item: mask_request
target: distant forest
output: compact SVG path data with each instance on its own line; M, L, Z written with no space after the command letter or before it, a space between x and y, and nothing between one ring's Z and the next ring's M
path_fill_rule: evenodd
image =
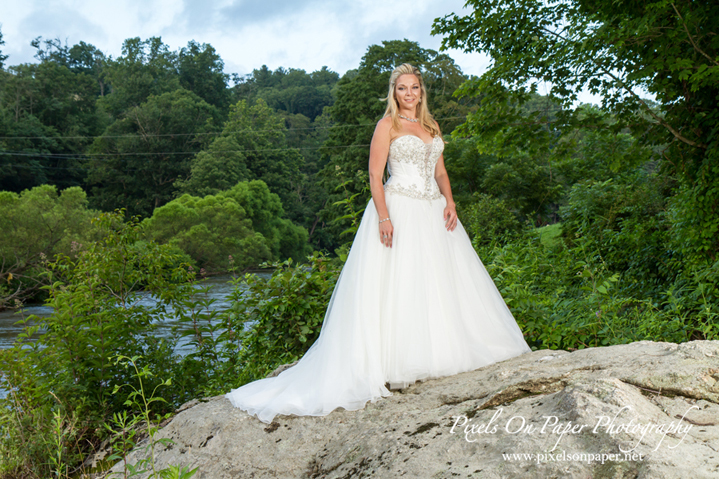
M425 68L433 109L446 134L463 121L471 103L457 101L451 95L467 77L451 58L408 41L391 41L370 47L358 67L341 76L325 67L312 73L299 68L279 68L273 71L263 66L244 76L225 74L223 61L211 45L192 42L174 52L158 37L146 39L132 38L124 42L121 56L113 59L85 41L71 46L56 40L34 39L37 62L10 66L3 64L7 57L0 56L0 190L18 193L40 185L54 185L59 191L76 185L86 191L89 209L108 211L123 207L128 214L150 218L155 210L186 194L202 197L224 191L242 181L261 180L280 199L284 216L305 230L309 248L331 251L350 238L339 238L349 223L333 220L347 207L333 204L352 197L358 207L370 197L364 187L368 157L368 146L374 124L382 115L389 73L399 58Z

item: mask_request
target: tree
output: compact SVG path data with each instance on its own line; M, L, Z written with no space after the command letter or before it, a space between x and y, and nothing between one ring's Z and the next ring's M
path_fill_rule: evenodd
M0 127L5 138L0 139L0 150L4 151L0 159L0 188L17 192L44 183L52 183L62 188L81 185L84 175L78 156L91 141L86 137L100 133L105 124L95 105L99 92L98 84L92 75L79 68L73 70L69 61L70 49L66 49L39 54L40 63L17 65L0 74Z
M272 259L269 246L262 235L253 231L251 220L247 218L246 211L232 198L209 195L203 198L184 195L155 210L152 217L146 220L151 237L160 243L167 243L184 251L201 267L211 271L226 271L233 262L241 270Z
M94 46L81 41L77 44L70 47L65 43L64 45L58 38L52 39L42 40L42 37L37 37L30 43L36 50L35 57L42 62L53 62L64 66L76 73L85 73L92 74L98 71L98 68L105 59L105 55L98 49Z
M219 111L224 112L230 105L230 93L227 87L229 76L223 72L224 64L221 58L210 44L199 44L194 41L190 41L187 46L179 50L177 57L177 66L180 84L184 88L193 92L208 103L216 107Z
M165 380L174 368L173 350L177 340L159 337L157 330L162 318L170 314L184 318L192 307L193 275L170 247L142 241L142 228L135 219L125 224L121 214L105 213L94 222L102 238L72 256L61 255L47 265L50 273L47 305L53 309L47 317L31 316L24 321L23 332L10 348L0 350L0 384L12 392L12 401L0 399L4 419L2 441L3 453L11 452L11 462L19 463L25 477L49 477L62 470L69 471L82 463L107 433L106 426L122 416L131 423L133 391L143 387L147 398ZM162 415L188 399L184 392L176 389L172 397L163 391L163 400L144 404L154 415ZM118 355L141 356L147 367L142 377L118 359ZM68 431L57 435L53 446L57 455L53 470L47 440L55 426ZM154 299L150 302L144 301L148 295Z
M19 109L14 111L9 108L0 108L0 129L8 138L0 139L0 190L18 192L49 182L53 170L46 168L49 163L48 156L58 145L56 132L42 124L35 116L20 114ZM15 85L22 88L28 85Z
M284 121L263 100L259 99L254 105L250 105L243 99L231 108L228 120L225 124L221 135L213 141L209 148L196 156L193 160L188 175L177 182L177 186L182 192L197 195L214 194L241 180L258 179L264 181L272 192L278 195L290 219L301 220L302 210L297 191L301 184L302 178L300 172L303 160L298 151L287 146Z
M254 180L240 182L228 189L202 198L186 194L155 210L153 216L145 221L150 237L161 243L168 243L183 250L202 267L214 270L226 271L232 262L241 269L256 266L265 261L292 258L304 260L307 253L307 233L305 229L292 223L285 215L280 199L276 194L272 193L263 181Z
M4 63L8 56L2 54L2 51L0 51L0 69L1 71L4 67ZM0 32L0 46L1 46L5 45L5 41L3 40L3 36L1 30Z
M119 118L128 110L138 106L147 101L150 95L158 95L176 90L181 87L177 69L177 53L170 51L169 47L163 43L160 37L152 37L143 41L138 37L125 40L122 49L122 55L116 59L109 58L105 66L105 75L110 86L110 94L101 98L99 103L113 118Z
M74 73L83 73L93 78L98 83L98 96L104 96L106 92L106 87L104 75L104 68L107 60L103 52L98 49L94 46L83 41L70 47L66 43L64 44L58 39L41 40L42 37L37 37L30 44L37 49L35 57L42 62L50 62L67 67Z
M91 201L100 209L109 210L124 206L131 215L151 216L153 210L171 200L175 195L175 181L188 175L190 171L191 158L206 145L218 115L217 110L193 93L181 88L158 96L151 96L147 102L131 109L106 129L102 136L95 140L90 151L91 158L88 162L88 182L92 187Z
M43 185L18 193L4 191L0 192L0 227L4 234L0 238L0 309L16 306L16 301L23 302L35 296L46 281L41 275L46 262L52 260L56 254L75 255L93 236L90 220L96 213L89 209L85 192L79 187L68 188L58 193L55 186Z
M253 176L247 168L246 157L236 139L230 136L219 136L209 145L208 149L199 152L191 161L188 179L178 178L174 184L179 192L200 196L212 195L228 189L238 182L248 180Z
M323 112L324 107L329 106L334 102L333 89L340 76L326 67L308 74L305 70L292 68L286 69L281 67L273 72L264 64L260 69L256 69L244 79L239 79L234 89L237 98L246 100L251 103L257 98L263 98L269 106L276 110L282 110L290 114L301 114L307 117L312 121Z
M719 125L719 108L716 101L719 90L719 38L715 33L719 27L719 5L713 2L698 3L687 0L673 2L653 1L640 4L626 0L608 3L595 0L567 0L548 2L533 0L471 0L467 3L475 10L467 16L449 15L434 21L433 34L445 34L441 48L460 48L467 52L485 51L493 58L492 66L486 73L463 88L463 95L483 95L478 114L470 118L463 131L501 139L501 131L518 118L518 109L537 88L539 82L550 83L549 97L559 105L568 107L583 89L603 96L602 108L614 114L615 120L608 128L615 132L627 127L644 144L657 148L662 157L661 170L680 179L678 194L670 201L675 247L689 256L714 260L719 252L719 192L715 180L719 167L719 155L716 142ZM580 117L568 108L556 118L555 129L570 129L593 121L592 117ZM654 96L658 103L657 109L638 93L643 90ZM518 134L532 135L536 129L528 127Z

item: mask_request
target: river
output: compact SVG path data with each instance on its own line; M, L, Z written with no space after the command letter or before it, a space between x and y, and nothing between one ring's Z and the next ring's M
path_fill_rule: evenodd
M44 305L28 305L20 311L5 310L0 312L0 348L9 348L23 329L23 325L15 324L20 320L31 315L45 317L52 314L52 308ZM208 278L202 283L197 285L196 288L210 286L209 297L216 300L211 309L221 311L227 309L230 305L228 298L232 290L232 286L229 282L232 277L228 275ZM190 324L183 324L171 317L161 321L156 333L157 337L169 337L173 326L190 329ZM192 351L192 347L189 343L189 337L184 337L178 344L175 350L178 354L185 355ZM147 295L140 300L140 304L151 306L155 302L151 296ZM271 272L263 271L254 273L261 277L266 278L271 277ZM5 397L5 391L0 387L0 398Z

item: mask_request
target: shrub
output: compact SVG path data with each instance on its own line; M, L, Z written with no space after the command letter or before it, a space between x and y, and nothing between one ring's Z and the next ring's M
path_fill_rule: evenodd
M674 279L682 267L681 256L669 245L669 225L666 219L666 195L670 184L662 176L650 175L640 170L624 177L598 182L591 181L575 184L570 192L568 204L559 211L563 219L563 236L571 246L579 236L590 242L610 270L622 272L627 284L637 296L654 295Z
M265 376L280 365L293 362L303 356L319 335L329 301L339 274L339 268L322 254L310 255L306 264L289 261L262 265L275 268L271 278L265 279L253 274L248 274L235 280L231 296L232 308L219 314L210 312L205 308L195 309L196 315L189 314L180 320L197 325L188 333L196 350L182 361L183 375L195 377L203 394L218 394Z
M42 286L47 283L42 275L44 260L53 258L55 254L73 255L94 237L90 220L97 213L87 208L87 199L83 190L79 187L68 188L59 193L54 185L42 185L23 192L19 194L5 191L0 192L0 229L3 233L0 237L0 310L9 307L14 307L17 303L36 298Z
M51 456L47 438L51 437L52 417L70 417L74 424L72 436L65 437L60 445L64 463L75 465L87 450L98 445L102 435L102 424L125 407L126 396L112 393L116 385L135 385L137 379L129 370L112 359L118 355L143 356L157 373L165 373L162 369L172 355L173 344L152 336L159 319L171 310L179 311L192 294L191 275L169 247L140 241L143 227L134 219L125 224L120 213L105 213L94 222L104 237L73 257L62 255L48 265L50 280L48 305L53 307L53 314L44 318L31 316L25 320L25 329L11 349L0 350L0 385L11 393L0 401L0 416L5 433L0 436L0 457L38 477L49 477L47 458ZM141 300L151 294L157 301L151 306ZM41 333L36 341L29 340L34 333Z
M485 194L474 193L473 197L475 201L466 207L464 214L466 222L465 226L468 233L472 238L473 246L478 247L495 243L507 243L521 231L522 225L505 201Z
M149 237L158 242L172 245L187 253L200 267L216 271L227 271L229 267L229 256L234 257L234 266L243 269L254 267L263 262L276 260L293 256L302 257L306 249L308 235L305 229L286 219L278 196L271 193L263 181L255 180L248 182L240 182L231 189L201 198L186 194L155 210L152 217L145 220Z

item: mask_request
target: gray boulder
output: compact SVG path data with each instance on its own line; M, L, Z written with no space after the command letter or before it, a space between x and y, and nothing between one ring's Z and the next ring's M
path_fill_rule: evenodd
M187 404L158 434L173 440L175 445L155 451L158 467L171 465L199 467L194 479L248 478L444 478L465 477L488 478L680 478L719 478L719 341L696 341L680 344L644 341L630 344L573 351L540 350L455 376L419 382L354 412L339 409L324 417L278 416L270 426L236 409L222 396ZM130 462L138 461L139 448L130 455ZM123 469L118 463L113 470Z

